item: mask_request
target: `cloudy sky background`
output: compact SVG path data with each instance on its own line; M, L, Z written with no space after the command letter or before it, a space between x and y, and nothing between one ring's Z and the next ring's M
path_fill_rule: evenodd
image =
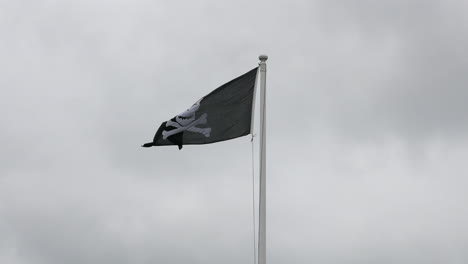
M144 1L3 0L0 5L0 263L16 264L133 263L253 263L251 148L250 137L205 146L167 147L143 149L138 146L151 139L160 123L185 109L201 96L257 65L259 53L268 53L268 242L268 263L331 263L468 263L468 165L468 105L468 5L466 1L357 1L245 1Z

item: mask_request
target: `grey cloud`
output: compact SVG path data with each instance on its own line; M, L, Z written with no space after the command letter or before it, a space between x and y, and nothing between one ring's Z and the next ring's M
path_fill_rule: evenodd
M0 263L248 263L253 261L250 137L201 147L140 149L139 145L151 138L159 123L174 115L214 88L256 66L258 53L267 53L270 57L268 67L268 258L271 263L466 263L465 246L468 238L466 200L466 105L466 4L437 1L259 1L214 2L209 0L193 2L137 1L9 1L1 4L0 85L2 92L0 101Z
M466 130L466 109L464 100L467 96L465 87L468 81L464 73L468 65L464 48L468 39L464 38L466 19L463 12L464 3L443 4L439 1L409 2L396 1L381 3L366 1L352 1L345 3L337 3L329 7L323 16L325 20L342 21L347 24L346 28L349 32L339 34L349 34L354 39L348 52L352 52L356 55L348 54L353 60L346 62L333 77L340 79L336 93L343 92L346 97L338 95L337 108L345 110L336 113L341 131L356 130L363 134L374 133L381 135L388 133L408 137L413 140L436 136L443 136L447 133L463 138ZM334 15L336 10L340 11L341 18ZM335 96L330 96L330 103L334 104Z

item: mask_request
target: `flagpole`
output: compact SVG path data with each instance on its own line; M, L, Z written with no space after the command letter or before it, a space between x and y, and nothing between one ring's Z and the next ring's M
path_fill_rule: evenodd
M260 76L260 131L260 164L259 209L259 229L258 252L258 264L266 264L266 74L267 68L266 61L269 57L266 55L259 55L260 64L259 62Z

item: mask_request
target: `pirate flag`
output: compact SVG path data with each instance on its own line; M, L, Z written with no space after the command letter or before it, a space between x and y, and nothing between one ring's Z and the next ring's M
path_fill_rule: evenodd
M205 144L223 141L247 135L251 132L251 124L254 89L258 68L255 68L245 74L223 85L197 101L187 110L171 119L162 123L156 133L152 142L146 143L141 147L146 147L170 145L176 145L181 149L183 145L198 144Z

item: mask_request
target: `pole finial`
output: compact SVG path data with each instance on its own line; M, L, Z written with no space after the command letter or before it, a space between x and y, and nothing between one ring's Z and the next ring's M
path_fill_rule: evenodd
M259 56L259 60L263 63L265 63L268 58L268 56L263 54Z

